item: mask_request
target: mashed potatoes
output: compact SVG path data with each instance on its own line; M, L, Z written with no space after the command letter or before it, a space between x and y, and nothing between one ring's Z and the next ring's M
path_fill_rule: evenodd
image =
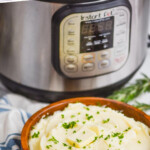
M97 106L86 106L80 103L70 104L65 110L56 112L51 116L43 118L34 126L30 134L29 144L30 150L150 150L150 129L142 123L137 122L133 119L129 118L118 112L111 109Z

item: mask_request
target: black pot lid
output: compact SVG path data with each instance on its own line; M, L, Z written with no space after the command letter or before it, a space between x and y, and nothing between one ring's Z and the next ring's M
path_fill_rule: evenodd
M41 0L39 1L44 1L56 3L69 3L67 4L79 3L90 2L95 1L93 0ZM98 0L95 0L96 1Z

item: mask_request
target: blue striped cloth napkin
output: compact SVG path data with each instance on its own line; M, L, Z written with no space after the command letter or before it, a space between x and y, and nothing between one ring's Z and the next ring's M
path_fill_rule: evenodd
M39 103L34 101L30 101L25 98L24 97L12 94L7 94L9 95L3 96L0 100L0 150L21 150L21 142L20 140L21 136L21 132L23 127L25 123L29 118L32 114L43 107L44 107L48 104Z

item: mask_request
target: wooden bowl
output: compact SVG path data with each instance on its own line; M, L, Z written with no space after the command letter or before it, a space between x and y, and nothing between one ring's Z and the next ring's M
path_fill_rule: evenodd
M113 100L103 98L89 97L85 97L83 98L75 98L64 100L54 103L51 104L35 113L26 123L22 131L21 138L21 142L23 150L29 150L28 141L29 136L31 128L40 120L42 116L47 115L52 115L55 111L62 110L66 107L67 107L69 103L73 103L80 102L86 105L96 105L100 104L101 106L105 106L104 105L113 109L113 110L117 110L122 111L124 115L128 117L133 118L137 121L143 122L143 123L149 127L150 127L150 116L146 115L145 113L138 109L134 107L124 103Z

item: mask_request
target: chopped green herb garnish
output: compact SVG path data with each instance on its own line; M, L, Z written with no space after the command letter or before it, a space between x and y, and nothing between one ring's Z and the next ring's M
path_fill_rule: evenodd
M85 108L88 112L90 109L89 107L84 107L84 110Z
M85 121L81 122L84 124L87 122Z
M113 133L112 136L113 137L117 137L122 133L118 132L115 132L117 133Z
M138 141L139 144L141 144L141 141Z
M64 118L64 114L61 114L62 120Z
M68 123L63 123L62 126L63 128L68 129L73 129L71 128L75 127L76 123L77 122L73 121Z
M117 132L115 133L114 133L110 136L114 137L118 137L119 139L123 139L124 137L124 133Z
M56 139L53 135L52 138L51 138L47 141L51 141L55 143L53 144L58 144L60 142L57 140Z
M106 140L110 139L110 135L108 135L103 139Z
M120 140L119 142L120 146L122 144L122 140Z
M67 144L65 143L63 143L63 146L67 147Z
M93 141L91 142L95 142L98 138L99 137L95 137Z
M75 116L76 115L71 115L71 118L74 118Z
M99 138L103 138L103 135L100 135Z
M37 134L35 131L34 134L33 133L32 138L38 138L40 133L38 130Z
M103 124L107 123L111 120L108 118L107 119L102 121Z
M74 129L73 134L76 133L76 129L75 131Z
M125 130L123 131L126 132L127 132L132 128L130 127Z
M86 114L86 119L89 120L93 118L92 114L91 116L88 114Z
M51 145L47 145L46 148L48 149L53 146Z
M98 112L97 110L97 114L100 114L99 110Z
M79 143L83 140L78 139L75 140Z
M124 134L123 133L117 137L120 139L123 139L124 138Z

